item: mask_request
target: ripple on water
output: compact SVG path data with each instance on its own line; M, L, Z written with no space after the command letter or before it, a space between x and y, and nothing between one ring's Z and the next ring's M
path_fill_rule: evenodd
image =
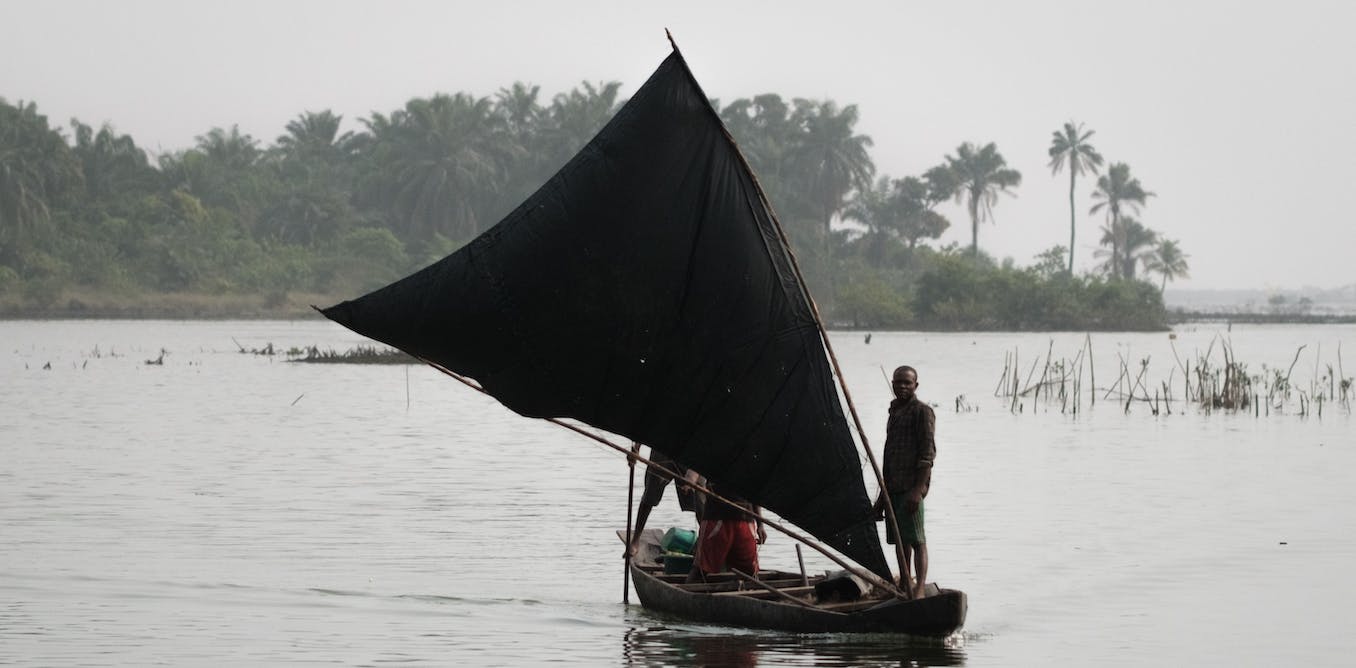
M1351 417L1331 410L1321 419L1184 414L1157 417L1098 406L1075 417L1028 405L1019 415L986 401L1009 349L1075 348L1083 336L880 333L865 347L858 337L838 338L840 360L877 448L886 404L878 366L919 359L927 398L939 403L939 457L928 509L932 578L968 591L969 628L946 644L922 644L894 636L802 636L689 625L620 604L621 563L613 531L626 523L627 471L622 459L580 437L528 421L424 368L286 365L236 353L232 335L249 347L317 344L345 348L359 340L325 323L89 323L0 323L0 336L16 352L1 360L0 401L12 419L0 422L0 661L33 665L274 664L297 662L516 665L556 662L590 665L1007 665L1141 663L1335 663L1356 652L1343 612L1356 593L1348 565L1356 562L1356 489L1340 473L1356 468ZM1270 348L1283 365L1319 330L1233 328L1233 344L1261 363ZM1115 368L1116 355L1172 359L1161 334L1094 335L1099 370ZM761 556L770 567L796 569L792 543L774 534ZM668 499L655 509L651 527L691 524ZM981 411L958 414L945 409L957 394L967 394ZM141 364L162 347L171 351L161 368ZM1356 328L1322 330L1322 337L1356 339ZM24 369L40 351L53 370ZM807 550L809 571L830 566ZM88 355L95 345L120 357Z

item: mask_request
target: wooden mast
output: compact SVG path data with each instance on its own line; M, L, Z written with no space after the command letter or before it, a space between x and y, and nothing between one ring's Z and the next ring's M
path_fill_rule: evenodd
M632 514L634 503L634 495L635 483L634 472L636 460L634 456L639 454L641 446L640 442L634 442L631 451L633 457L628 457L628 468L629 474L626 534L626 543L624 561L623 604L629 604L629 574L631 559L631 549L634 539L632 532Z

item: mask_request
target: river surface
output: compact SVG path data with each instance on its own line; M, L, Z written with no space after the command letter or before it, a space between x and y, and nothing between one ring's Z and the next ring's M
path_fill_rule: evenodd
M1339 402L1300 404L1296 395L1278 408L1209 412L1181 404L1182 367L1226 342L1251 373L1288 368L1295 391L1314 392L1328 372L1356 376L1356 326L1186 326L1175 334L1093 334L1097 404L1085 378L1079 402L994 396L1005 365L1015 351L1024 386L1030 365L1047 356L1072 360L1089 341L1084 334L992 334L836 333L831 336L874 448L882 443L888 392L882 369L909 362L920 369L920 396L937 406L939 455L927 512L932 580L969 593L966 629L943 644L923 644L892 635L797 635L688 624L622 604L622 552L613 531L626 525L627 468L623 457L556 426L522 418L426 367L295 364L238 348L311 346L344 350L364 340L319 320L298 322L0 321L0 664L48 666L146 665L764 665L843 666L876 665L1348 665L1356 651L1348 604L1356 598L1356 422ZM1135 375L1146 357L1145 386L1173 391L1178 402L1153 415L1150 403L1117 401L1111 390L1123 359ZM761 554L765 567L796 569L794 542L774 532ZM671 495L655 510L650 527L691 526ZM810 571L832 566L807 550Z

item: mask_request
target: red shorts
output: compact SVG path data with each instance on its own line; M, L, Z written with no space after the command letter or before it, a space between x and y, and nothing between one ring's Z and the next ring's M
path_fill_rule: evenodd
M756 524L750 521L734 520L701 520L696 560L698 569L705 574L737 569L747 574L756 576L758 572L758 564Z

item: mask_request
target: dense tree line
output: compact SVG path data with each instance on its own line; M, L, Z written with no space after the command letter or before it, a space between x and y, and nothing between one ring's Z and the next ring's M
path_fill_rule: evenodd
M446 255L493 224L564 164L620 107L618 82L583 85L544 101L538 87L517 83L488 98L461 93L411 99L402 108L358 119L359 131L343 132L343 119L329 111L304 112L285 125L285 133L266 144L234 128L210 128L189 148L153 157L110 125L94 128L73 119L67 129L51 124L32 102L0 103L0 303L15 307L61 309L84 300L150 293L259 294L281 304L290 292L345 298L384 283ZM1186 274L1185 255L1134 219L1150 196L1122 163L1113 163L1097 182L1091 213L1104 213L1102 264L1097 275L1074 277L1059 245L1030 268L999 265L978 248L979 223L993 220L994 205L1022 181L993 144L962 144L935 167L913 177L877 176L869 151L871 139L856 132L857 107L769 94L714 105L758 174L829 317L839 324L960 328L1142 328L1162 325L1161 289L1137 280L1137 266L1168 280ZM1050 148L1052 170L1069 169L1073 219L1075 176L1098 173L1102 161L1082 127L1067 123ZM952 200L965 206L971 227L970 249L931 247L952 224L937 207Z

